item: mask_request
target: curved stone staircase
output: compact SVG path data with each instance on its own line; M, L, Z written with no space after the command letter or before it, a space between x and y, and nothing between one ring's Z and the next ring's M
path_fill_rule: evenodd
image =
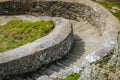
M89 23L87 23L83 21L78 22L74 21L72 21L73 25L74 34L75 36L75 40L73 48L69 54L64 57L60 60L59 60L47 67L45 67L32 73L26 74L19 76L13 76L7 79L8 80L55 80L53 79L57 80L57 78L63 78L70 75L75 73L79 73L81 71L82 63L83 57L84 59L86 55L92 52L102 45L103 45L104 41L102 37L100 35L98 31L94 26Z
M30 73L23 74L21 75L12 76L2 79L5 80L57 80L59 78L63 78L70 75L75 73L79 73L82 69L83 66L87 66L87 62L83 60L87 60L91 62L92 62L99 59L99 57L97 57L97 59L94 59L94 58L89 55L90 54L94 53L102 57L106 55L112 50L115 44L116 38L112 36L116 36L117 32L117 30L120 30L120 27L118 23L116 21L116 25L114 25L114 22L117 20L112 16L112 18L110 17L105 19L106 21L108 20L106 19L111 19L115 20L112 24L112 22L111 20L107 22L105 23L107 24L111 22L111 25L108 25L107 26L108 29L110 27L109 31L102 32L105 34L103 35L101 35L100 30L99 32L98 26L91 24L92 22L89 20L87 21L83 19L79 21L70 20L73 25L74 34L75 40L74 45L70 53L69 53L61 59L56 61L52 63L47 65L47 66L37 70ZM83 1L84 4L86 4L90 6L94 7L96 5L96 6L95 9L97 12L96 8L98 7L98 12L99 10L99 6L97 5L96 4L94 5L88 0L77 0L77 1L81 2ZM102 24L98 23L98 25L102 26ZM110 39L111 40L107 43L105 42L109 40ZM102 13L107 10L103 10ZM115 27L116 28L113 28L113 24ZM74 0L71 0L71 2L73 1L74 3ZM60 0L60 1L64 1L64 0ZM67 1L69 2L69 0L66 0ZM109 15L111 16L110 12ZM100 20L104 19L105 18L103 18ZM88 3L86 3L84 1L85 1ZM107 14L105 13L104 13L105 15ZM107 38L108 40L106 40ZM96 58L96 56L94 57ZM110 35L107 35L108 34ZM115 41L112 41L113 40Z

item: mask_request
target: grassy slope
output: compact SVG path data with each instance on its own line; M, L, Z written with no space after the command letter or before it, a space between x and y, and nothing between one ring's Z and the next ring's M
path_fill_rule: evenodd
M52 22L50 21L42 21L32 22L34 23L30 22L24 22L20 20L13 20L9 22L5 25L1 26L0 27L0 46L1 44L0 48L0 52L4 52L4 51L12 49L22 45L26 44L35 40L47 34L52 30L54 26Z
M106 8L112 13L114 14L112 15L115 15L120 21L120 2L112 2L104 1L106 2L96 1L97 2ZM114 6L115 7L118 9L115 9L114 8L115 12L112 11Z

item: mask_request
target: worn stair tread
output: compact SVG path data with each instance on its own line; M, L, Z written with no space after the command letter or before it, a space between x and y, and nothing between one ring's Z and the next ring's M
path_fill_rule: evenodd
M80 53L76 53L78 52L70 54L66 57L68 58L71 57L76 58L80 58Z
M36 73L35 73L31 75L31 79L36 79L40 76L42 76L40 74Z
M48 69L45 71L48 76L50 76L53 72L54 74L54 71L50 69Z
M38 72L42 75L46 75L45 71L48 69L44 67Z
M60 66L52 65L48 68L56 72L59 72L61 68Z

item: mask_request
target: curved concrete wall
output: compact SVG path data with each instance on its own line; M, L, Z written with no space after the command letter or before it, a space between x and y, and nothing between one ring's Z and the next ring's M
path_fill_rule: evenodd
M29 16L13 16L3 17L5 16L0 17L0 19L1 19L6 22L13 19L20 19L29 21L44 20L51 20L55 23L55 27L52 32L48 35L41 38L33 42L8 51L1 53L0 54L0 76L4 77L4 76L16 74L20 74L32 71L42 67L44 65L56 60L56 59L60 59L62 56L67 54L71 48L71 47L73 43L73 33L71 23L67 20L62 18L58 18L40 17L35 17L31 16L27 15Z

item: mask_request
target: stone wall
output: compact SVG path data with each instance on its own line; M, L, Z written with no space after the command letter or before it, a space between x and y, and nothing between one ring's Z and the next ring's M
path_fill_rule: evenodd
M118 43L116 44L116 48L112 57L110 61L109 62L109 66L111 66L120 71L120 32L119 30L117 41L118 39Z
M80 21L82 19L90 22L91 24L96 25L101 34L106 30L106 26L105 28L106 23L104 22L103 21L104 18L108 16L108 14L104 14L104 15L98 12L96 12L90 7L86 5L79 2L78 1L80 0L75 0L75 2L73 1L51 0L42 0L44 1L38 0L40 1L34 0L36 1L30 0L32 1L27 3L23 2L16 1L14 2L10 1L2 2L0 4L0 10L1 8L0 14L3 15L7 15L24 14L29 14L39 16L39 15L44 16L61 17L65 17L63 18L70 19Z
M109 12L105 8L99 5L100 5L90 0L33 0L30 3L27 4L26 2L23 2L21 3L21 2L18 2L19 0L17 1L17 0L15 0L15 2L14 3L8 0L8 1L4 1L4 0L2 0L2 2L0 2L0 13L2 17L4 14L6 18L6 15L15 15L18 14L18 15L21 15L21 14L30 14L30 15L34 15L36 16L39 17L41 14L42 16L63 17L68 19L73 19L74 20L80 21L81 19L89 22L94 25L98 28L99 32L100 32L101 36L104 40L105 41L105 44L96 50L96 51L93 52L93 53L91 53L86 56L85 59L86 62L84 62L85 63L85 66L87 62L92 62L101 59L101 57L103 57L107 55L110 53L110 51L112 51L114 49L114 46L115 46L116 42L117 39L116 40L117 32L118 32L118 30L120 30L119 21ZM21 58L20 56L21 56L21 54L24 54L24 51L26 52L26 50L22 48L24 50L20 55L15 52L19 51L19 49L15 50L14 53L16 53L16 55L14 55L16 58L18 55L20 58L18 58L22 60L22 62L24 62L24 64L26 64L25 67L20 67L19 68L17 67L17 63L15 62L15 63L9 62L9 59L11 60L16 60L10 57L10 58L5 58L4 55L8 55L7 53L4 53L4 55L0 54L0 60L1 62L0 63L2 63L2 60L3 62L9 62L10 64L2 64L2 66L4 66L5 65L6 67L2 67L0 68L1 70L0 74L7 73L8 72L10 73L12 71L13 74L16 74L16 73L22 73L22 70L23 72L27 72L28 70L31 70L31 71L34 70L34 68L38 68L39 65L43 64L44 59L46 61L44 62L45 65L49 61L49 59L52 61L54 61L52 60L53 58L52 56L56 55L57 56L55 52L51 52L51 53L55 53L54 54L50 56L51 58L48 58L48 55L46 54L42 56L46 56L47 58L44 58L37 55L37 54L43 54L43 52L47 51L48 52L53 51L48 49L48 51L47 50L43 50L42 52L39 52L40 51L36 52L36 55L34 55L32 53L34 51L34 49L38 49L39 47L37 47L33 49L32 48L33 45L31 46L31 45L26 46L29 47L30 46L31 48L28 49L31 49L31 51L29 52L28 50L27 54L29 53L30 54L33 55L34 57L29 58L30 56L29 57L26 55L25 57L22 57L22 59ZM55 43L56 41L60 39L60 40L63 39L63 41L61 41L61 43L58 43L58 47L56 42L56 45L52 46L52 47L55 47L55 48L53 48L54 50L59 51L61 52L60 54L58 53L60 56L63 50L64 51L64 49L60 48L62 46L63 47L63 46L66 46L66 47L64 47L65 49L66 50L66 48L68 49L68 46L71 46L72 43L72 36L69 36L68 35L66 37L69 37L67 39L63 39L62 35L61 37L57 37L57 36L61 35L61 34L64 35L64 34L61 33L60 34L57 34L58 32L56 32L57 36L53 35L58 38L57 38L54 39L58 39L54 41L52 37L52 40L51 41L53 41L53 42L51 42L48 45L51 45L52 43ZM65 27L65 29L63 29L63 31L66 31L66 30L69 31L68 29L70 29L67 26L64 26ZM10 66L10 65L12 66L15 65L16 68L15 69L11 67L9 68L9 70L8 70L8 66ZM21 63L21 62L17 62L20 63L19 66L23 66ZM9 56L11 56L11 52L9 52ZM25 63L28 63L32 65L28 66L28 64ZM40 57L40 61L39 62L37 62L39 60L39 57ZM41 48L44 48L44 46L41 46ZM36 63L38 64L38 66L35 66L36 65ZM36 1L40 1L40 2L36 2ZM56 29L56 31L60 29ZM47 37L51 39L50 37ZM43 42L45 39L43 39ZM57 49L60 49L60 50L57 50ZM34 59L36 59L35 62ZM31 61L33 64L31 64ZM28 8L26 6L28 6ZM64 43L66 43L65 45ZM49 47L50 49L52 49ZM66 53L67 51L65 51ZM15 71L13 71L14 69ZM71 41L71 44L70 41ZM59 48L56 48L59 47ZM36 58L33 58L36 57ZM25 69L28 68L28 69Z
M113 54L108 55L103 58L100 60L94 63L92 63L85 68L84 69L81 73L80 79L78 80L120 80L120 31L118 34L118 39L117 37L118 43L116 44L116 48L115 49L113 53L112 51Z
M68 20L61 18L56 18L40 17L36 17L38 18L31 16L15 16L11 17L13 16L3 17L5 16L1 17L0 16L0 20L2 18L2 20L19 19L28 20L41 20L39 19L46 20L52 20L55 24L55 29L48 35L37 40L33 42L8 51L1 53L0 54L0 76L4 77L10 75L16 74L20 74L36 70L36 69L40 68L45 65L56 60L56 59L60 59L63 56L67 54L70 50L73 43L74 38L73 37L73 32L71 27L72 27ZM29 17L29 19L27 18Z
M70 19L80 21L82 19L89 22L97 27L100 33L101 36L106 30L107 30L110 25L107 24L106 18L110 16L109 12L106 11L102 9L100 5L94 4L94 1L92 4L93 4L91 7L91 5L92 0L89 4L89 1L85 0L84 1L78 0L32 0L28 1L26 0L26 2L24 1L16 0L12 1L8 0L9 1L4 1L0 2L0 15L13 15L28 14L38 16L44 16L59 17L63 17L67 19Z

